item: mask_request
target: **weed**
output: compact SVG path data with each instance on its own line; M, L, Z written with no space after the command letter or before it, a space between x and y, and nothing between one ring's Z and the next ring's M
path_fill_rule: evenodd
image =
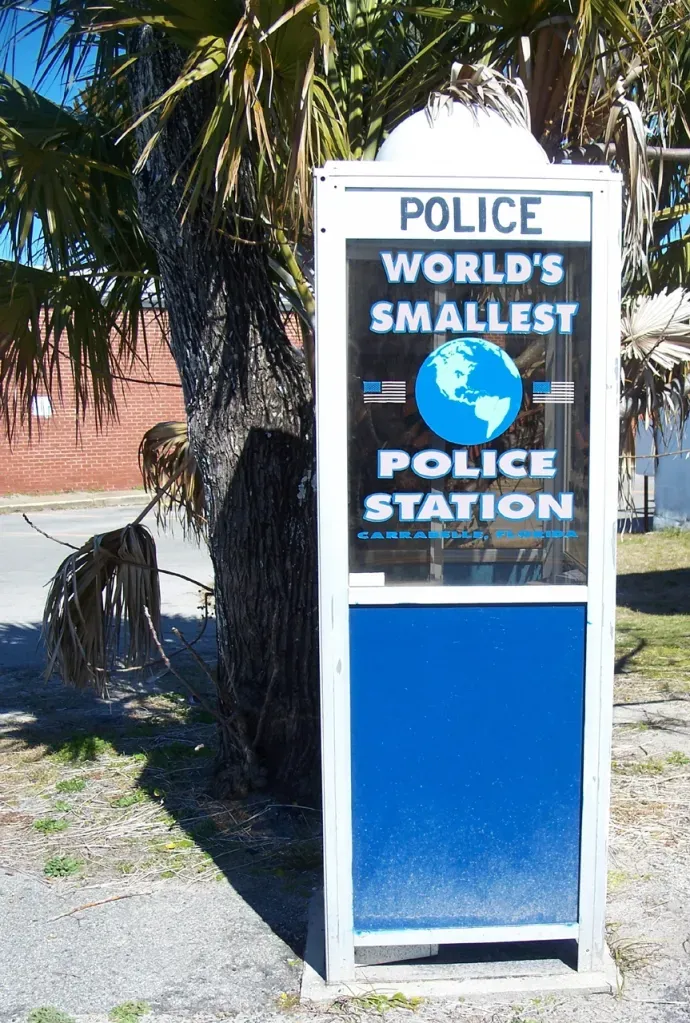
M125 794L110 802L110 806L116 808L126 808L146 801L148 797L146 793L141 789L137 789Z
M377 1012L382 1015L386 1012L395 1009L416 1010L422 1003L424 999L417 997L410 998L399 992L390 996L373 992L366 995L358 996L349 1000L349 1005L364 1011L370 1011Z
M195 844L194 840L189 838L178 838L180 839L171 840L165 843L164 846L165 850L172 850L193 848Z
M115 1023L138 1023L141 1017L151 1012L150 1007L145 1001L128 1001L114 1007L109 1014L109 1019Z
M188 720L190 723L207 724L212 724L217 720L212 713L202 708L194 707L189 709Z
M276 1000L277 1007L282 1011L287 1012L292 1010L298 1007L300 1002L300 996L296 993L291 993L281 992Z
M610 870L608 873L608 889L612 892L617 890L626 884L630 880L629 876L625 871L619 870Z
M50 756L55 760L61 763L82 763L97 760L99 756L108 755L116 756L117 752L111 742L101 737L91 734L78 733L51 747Z
M71 809L71 805L67 801L63 800L57 800L54 804L54 809L59 812L69 812Z
M659 946L654 943L619 936L618 931L620 924L612 923L607 926L607 942L619 974L619 993L622 992L627 973L646 967L659 952Z
M176 741L159 746L150 751L148 755L149 764L154 767L166 767L175 761L196 758L206 758L214 756L214 750L204 745L193 746L183 742Z
M321 843L319 839L294 841L282 851L279 858L280 866L278 870L308 871L318 869L322 863L322 852Z
M208 817L192 824L187 828L197 841L210 838L218 834L218 830L213 820Z
M46 861L43 872L45 876L53 878L59 878L71 876L77 874L83 865L83 861L70 855L55 855Z
M685 766L690 764L690 757L680 751L673 751L667 758L667 764L674 766Z
M175 705L181 705L186 706L187 702L187 698L183 694L173 691L159 693L159 698Z
M75 1023L74 1019L66 1013L52 1006L46 1006L32 1009L28 1014L27 1019L27 1023Z
M63 819L47 818L35 820L33 826L37 830L44 834L49 834L63 831L67 829L69 825L67 821Z
M56 791L60 793L74 793L81 792L86 786L86 781L81 778L71 778L58 781L56 785Z
M121 861L116 864L116 868L120 873L124 875L128 875L132 873L137 869L134 863L127 861Z

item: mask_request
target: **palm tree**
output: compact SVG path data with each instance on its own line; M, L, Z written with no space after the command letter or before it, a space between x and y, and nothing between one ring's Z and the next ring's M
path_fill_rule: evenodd
M628 188L625 285L628 297L678 283L686 183L678 163L663 162L658 177L650 174L647 148L687 145L688 51L681 28L688 19L690 0L578 0L510 0L414 3L403 0L243 0L144 0L133 7L122 0L51 0L0 0L0 20L11 40L19 7L43 36L41 62L47 73L60 72L76 97L58 106L7 77L0 87L0 221L13 253L0 267L0 377L7 428L27 414L39 382L57 390L66 364L75 378L80 409L105 417L115 408L114 378L146 351L138 313L151 287L161 292L169 313L171 350L181 374L188 419L188 446L203 486L207 536L216 576L219 656L218 683L221 748L217 773L217 791L236 794L267 782L297 791L317 777L317 721L313 415L310 375L311 168L329 158L372 159L389 130L446 84L453 59L471 63L448 88L482 101L489 68L525 80L533 130L553 159L616 160L625 171ZM145 448L154 486L166 485L172 501L185 463L175 451L175 431L163 432ZM306 359L288 343L283 322L283 299L299 311L304 328ZM658 390L670 389L680 370L660 365L639 345L630 351L657 375ZM147 542L142 532L126 538L126 568ZM70 612L65 587L54 598L60 615ZM80 677L96 682L105 677L100 663Z
M39 382L56 391L66 364L76 379L79 406L105 418L115 407L114 378L145 353L138 311L152 286L163 294L170 324L170 346L180 372L186 406L189 443L203 485L206 531L215 572L219 654L218 687L221 750L215 782L218 792L238 794L270 782L297 791L318 777L313 408L308 362L286 339L278 286L298 304L307 324L312 303L301 258L310 246L310 168L327 158L374 152L388 121L403 117L445 74L456 29L410 14L405 22L392 2L334 5L346 55L334 62L334 22L318 0L233 3L149 0L133 9L119 0L101 6L82 0L60 0L44 13L42 4L25 3L43 37L42 62L79 86L76 99L58 107L8 77L0 87L0 219L14 256L0 267L0 368L7 425L25 418ZM79 572L99 556L120 557L130 575L137 547L150 552L142 524L121 554L115 541L92 543L85 559L71 556L49 606L48 633L59 653L52 661L73 681L103 685L108 665L82 662L113 653L109 615L114 594L122 592L119 576ZM83 579L106 611L82 623L69 588ZM168 437L167 462L157 441L141 451L160 483L176 462L173 437ZM148 657L152 646L135 623L139 643L129 663ZM7 30L12 32L15 2L0 6ZM127 605L135 618L143 609L144 598Z

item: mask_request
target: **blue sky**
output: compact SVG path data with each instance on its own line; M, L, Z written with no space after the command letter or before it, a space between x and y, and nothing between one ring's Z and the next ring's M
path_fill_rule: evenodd
M42 35L40 30L22 35L24 28L30 26L32 18L28 13L17 12L17 25L20 30L19 37L8 42L6 37L3 41L2 63L7 72L26 85L36 87L40 76L37 66L37 61ZM64 84L53 74L41 84L40 93L57 102L62 102L65 95Z
M41 30L25 34L22 29L31 24L31 17L26 13L18 12L16 24L19 36L8 41L8 32L0 42L0 64L7 72L22 83L36 88L40 77L40 70L36 67L42 36ZM41 83L39 92L58 103L62 103L65 98L65 87L56 75L52 74ZM3 232L0 236L0 259L12 259L12 254L7 234Z

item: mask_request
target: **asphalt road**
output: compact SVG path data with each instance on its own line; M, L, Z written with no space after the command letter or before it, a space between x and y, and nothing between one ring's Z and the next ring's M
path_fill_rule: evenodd
M66 548L44 537L30 527L19 514L0 515L0 669L40 666L43 660L40 638L40 629L47 584L68 552ZM141 508L123 506L114 508L65 509L32 513L31 518L38 527L57 539L79 546L92 535L114 529L134 519ZM162 574L161 587L164 641L169 649L178 644L170 630L175 625L190 639L196 635L201 620L199 609L199 588L190 582ZM153 515L145 522L156 538L159 566L188 576L208 585L212 578L211 564L205 547L184 539L179 528L174 533L157 531ZM211 622L197 650L205 657L215 651L214 629Z

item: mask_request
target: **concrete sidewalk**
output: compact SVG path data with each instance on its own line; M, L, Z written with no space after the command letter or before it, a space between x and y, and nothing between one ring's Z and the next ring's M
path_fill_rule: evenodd
M117 507L127 505L145 505L150 498L142 488L134 490L122 491L72 491L41 495L30 495L14 494L0 497L0 515L9 513L68 508L107 507Z

